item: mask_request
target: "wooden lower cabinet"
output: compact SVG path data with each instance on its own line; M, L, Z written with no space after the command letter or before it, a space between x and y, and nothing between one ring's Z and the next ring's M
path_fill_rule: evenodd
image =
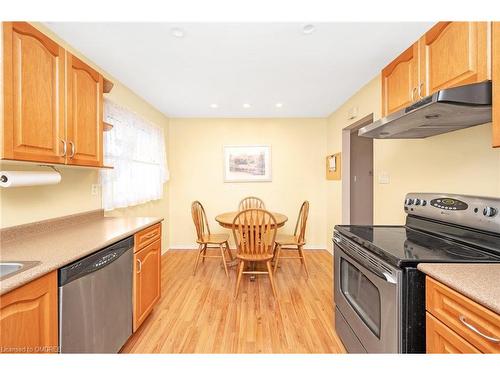
M430 277L426 277L426 336L428 353L500 353L500 315L490 310Z
M161 239L154 242L139 250L134 254L133 301L133 331L135 332L151 312L160 297L161 291L160 285L161 271Z
M481 353L481 352L461 337L430 314L426 312L426 352L430 354L448 354L471 353Z
M10 292L0 296L0 353L58 353L58 311L57 294L58 290L57 279L57 270Z

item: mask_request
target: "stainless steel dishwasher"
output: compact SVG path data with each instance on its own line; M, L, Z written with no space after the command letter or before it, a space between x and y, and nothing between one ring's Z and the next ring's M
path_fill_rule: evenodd
M117 353L132 333L132 284L133 262L133 237L129 237L60 269L58 273L59 287L59 343L61 353Z

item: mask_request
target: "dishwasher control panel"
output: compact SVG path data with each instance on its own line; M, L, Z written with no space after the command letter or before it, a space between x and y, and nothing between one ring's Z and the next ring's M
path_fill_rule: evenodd
M58 273L59 279L59 286L66 284L70 282L107 266L115 261L123 254L127 251L133 249L134 245L133 237L129 237L96 252L74 262L64 267L59 269Z
M98 268L106 264L111 262L118 256L117 252L113 252L113 253L105 255L101 259L94 263L94 267Z

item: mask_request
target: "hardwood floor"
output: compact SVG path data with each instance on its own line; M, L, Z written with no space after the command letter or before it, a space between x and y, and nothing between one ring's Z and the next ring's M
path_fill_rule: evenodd
M334 331L333 281L333 257L326 251L306 251L310 275L308 281L299 261L283 259L275 276L278 300L274 299L267 275L257 276L256 282L250 282L248 275L242 279L238 299L233 298L236 274L235 267L230 269L230 278L226 277L219 259L208 259L199 266L196 276L191 276L197 251L170 250L162 258L162 296L154 311L122 349L122 353L338 353L345 352Z

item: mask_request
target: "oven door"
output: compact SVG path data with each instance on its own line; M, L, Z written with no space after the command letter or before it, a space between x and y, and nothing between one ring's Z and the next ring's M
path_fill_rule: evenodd
M369 353L401 353L401 279L402 271L390 266L364 249L344 238L340 241L337 237L334 249L334 272L335 286L334 296L337 310L343 316L336 320L336 327L348 351L358 352L365 351ZM359 248L355 251L346 252L343 248L350 249L354 246ZM342 246L342 241L347 242L349 246ZM338 326L346 323L349 327ZM346 336L354 334L356 338ZM360 349L359 344L361 344L364 350ZM343 331L346 337L342 338Z

